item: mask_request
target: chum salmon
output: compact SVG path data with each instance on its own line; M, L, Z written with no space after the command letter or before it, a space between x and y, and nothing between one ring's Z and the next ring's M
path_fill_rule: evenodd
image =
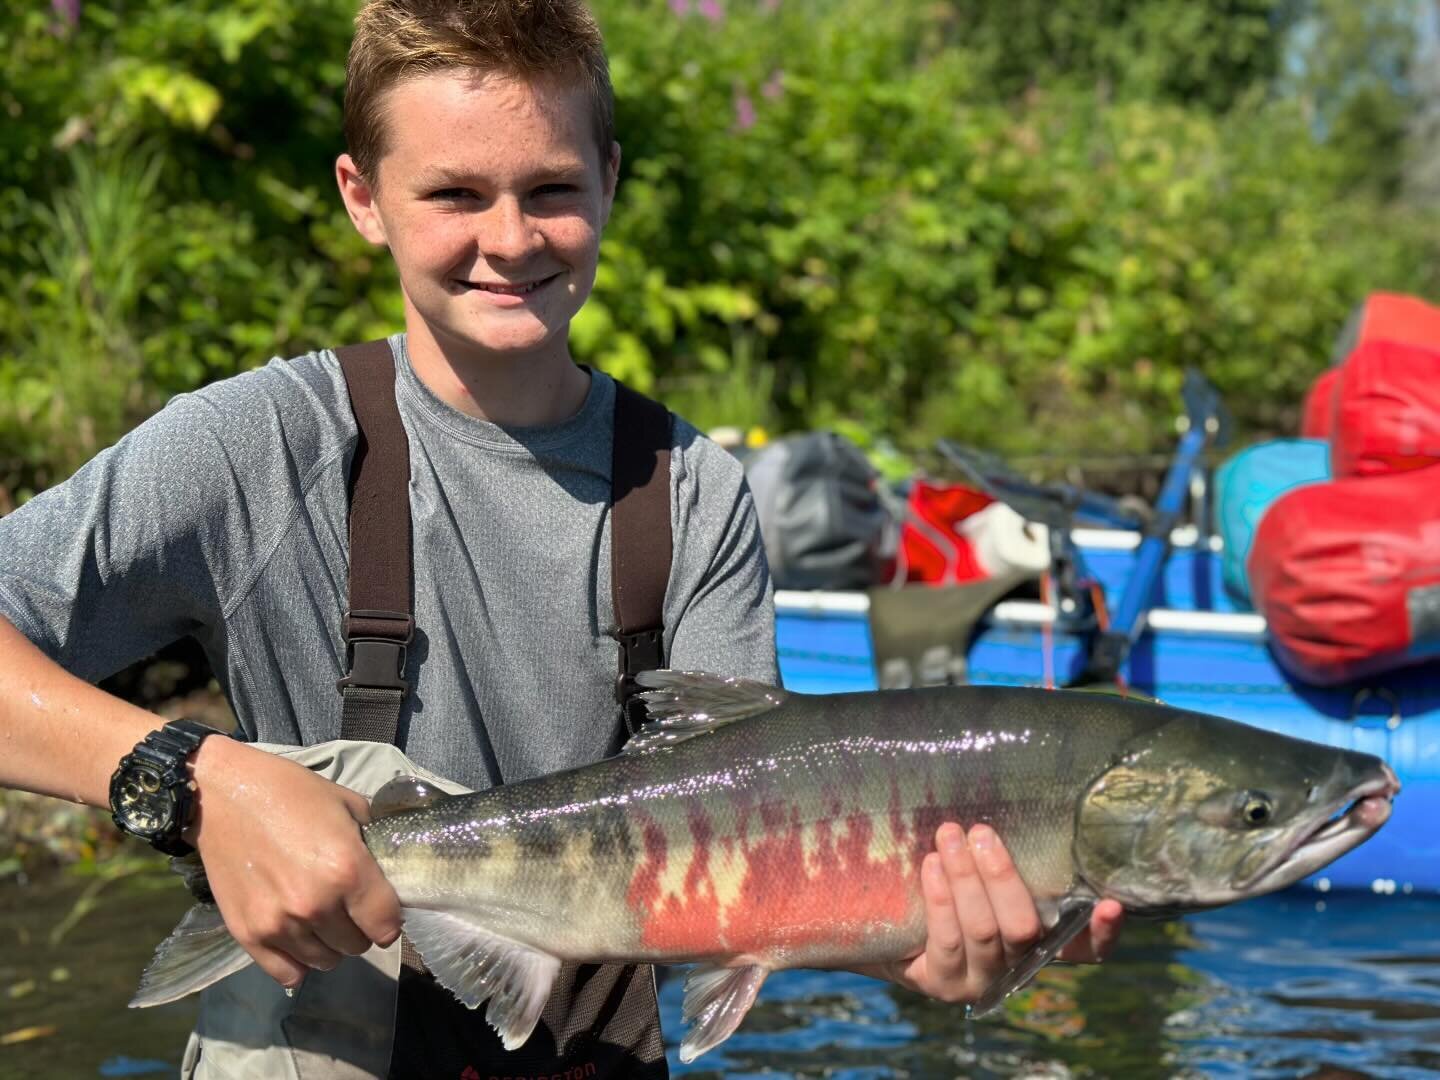
M1170 915L1224 904L1291 885L1362 842L1388 819L1399 781L1380 758L1275 734L1234 721L1109 694L998 687L947 687L816 696L713 675L661 671L640 675L652 722L615 758L472 794L445 796L409 777L393 781L376 795L364 840L401 899L405 931L436 979L472 1008L481 1006L509 1049L523 1044L534 1029L562 962L694 963L686 982L681 1060L690 1061L734 1033L770 972L794 967L845 968L912 957L923 948L926 927L918 871L941 822L988 823L998 832L1035 900L1047 932L972 1007L982 1015L1024 984L1086 926L1096 901L1113 897L1135 915ZM158 949L131 1006L157 1005L203 988L252 962L228 934L214 904L200 904Z

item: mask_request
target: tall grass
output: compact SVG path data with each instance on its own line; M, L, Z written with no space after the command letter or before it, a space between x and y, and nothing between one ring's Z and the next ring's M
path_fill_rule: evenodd
M20 316L0 364L0 444L23 458L39 454L50 468L64 476L123 433L149 412L136 320L144 298L145 283L157 251L155 198L161 163L157 155L140 152L112 152L102 155L79 149L72 155L73 179L47 203L30 201L21 206L30 218L24 254L29 269L13 280L13 302Z

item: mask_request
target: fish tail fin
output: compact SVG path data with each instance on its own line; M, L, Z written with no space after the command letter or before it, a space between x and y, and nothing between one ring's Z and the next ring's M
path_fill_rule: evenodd
M189 910L170 935L157 948L154 956L142 975L139 986L129 1005L133 1008L143 1008L164 1004L201 990L251 964L253 960L230 934L216 905L212 903L198 903Z

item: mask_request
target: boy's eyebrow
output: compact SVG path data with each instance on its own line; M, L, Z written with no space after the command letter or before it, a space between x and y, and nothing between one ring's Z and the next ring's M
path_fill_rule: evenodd
M466 169L443 166L431 166L423 168L412 174L411 183L420 188L431 188L449 186L462 186L477 180L477 174ZM523 178L527 184L545 181L563 180L580 181L587 176L589 169L583 160L562 160L540 165L529 171Z

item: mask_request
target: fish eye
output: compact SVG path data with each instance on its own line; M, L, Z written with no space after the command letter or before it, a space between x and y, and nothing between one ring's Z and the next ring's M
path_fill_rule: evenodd
M1245 825L1252 827L1262 826L1270 821L1273 811L1273 803L1269 796L1262 792L1250 791L1244 794L1241 806L1241 816Z

